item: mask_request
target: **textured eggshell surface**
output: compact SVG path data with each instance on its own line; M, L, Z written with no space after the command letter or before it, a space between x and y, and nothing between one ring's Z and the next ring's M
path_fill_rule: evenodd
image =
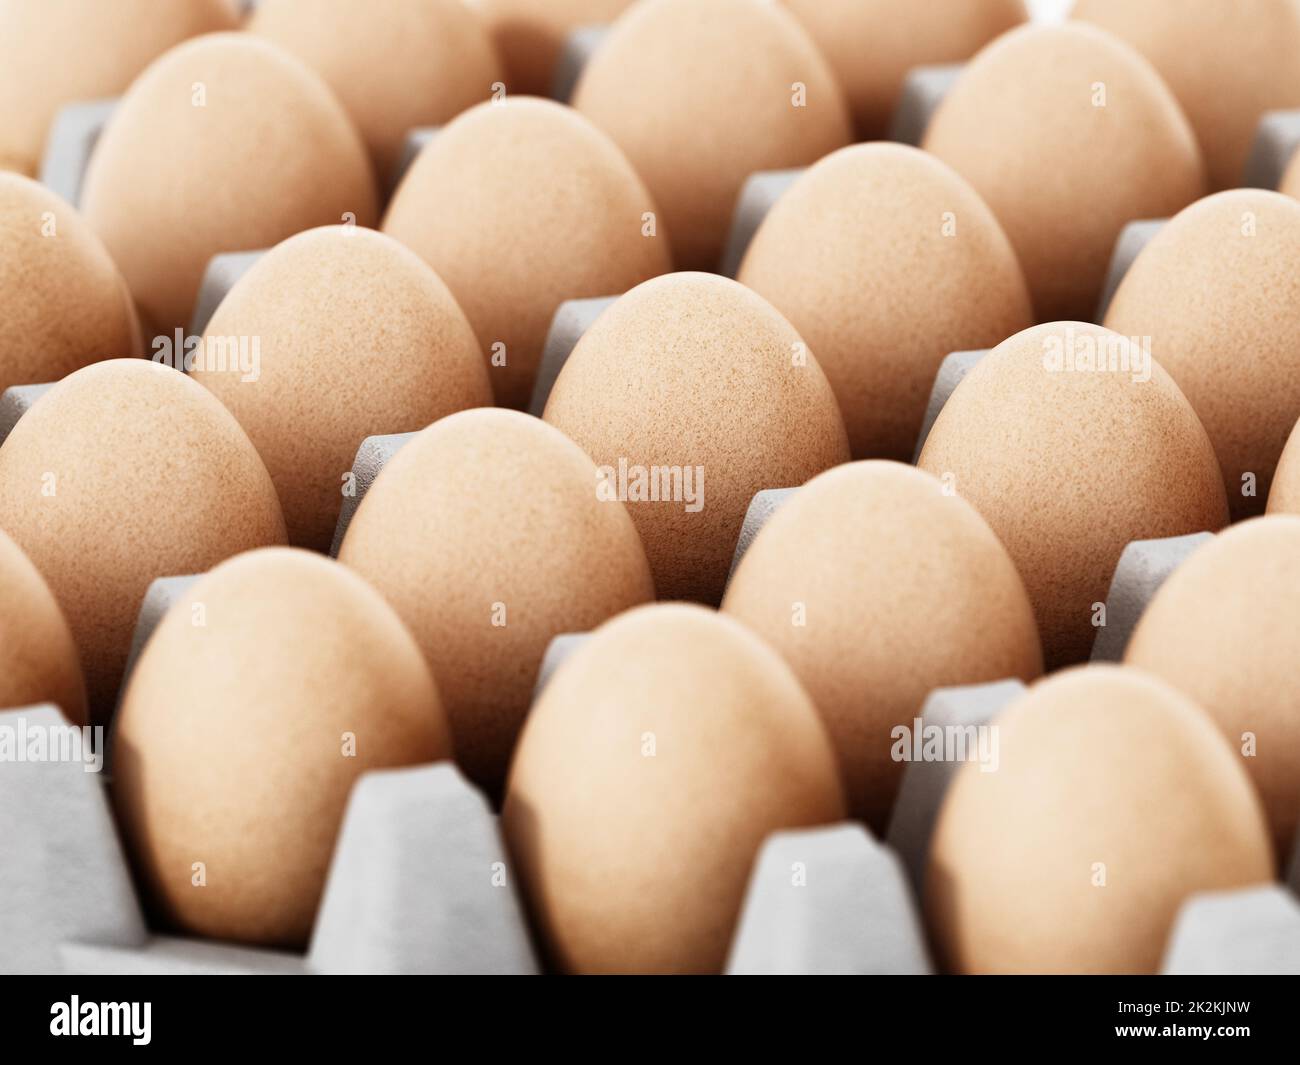
M1033 612L1021 580L1004 547L974 508L957 496L944 494L940 480L903 464L874 461L841 466L815 477L774 514L748 549L727 589L722 609L750 627L786 659L814 700L836 748L851 812L883 836L904 765L893 757L898 726L909 730L932 689L1015 678L1031 681L1042 672L1042 657Z
M549 960L561 971L589 973L712 973L722 969L757 851L773 830L832 823L844 814L832 751L809 697L781 659L738 622L699 607L674 604L639 608L607 623L560 665L529 716L511 771L502 824Z
M210 320L192 375L224 403L252 439L276 484L292 544L327 551L331 543L348 474L359 445L367 436L418 431L448 413L493 402L487 371L473 330L445 284L422 260L392 238L358 227L325 227L298 234L269 251L236 284ZM250 338L246 360L219 357L242 338Z
M1190 895L1267 883L1275 873L1261 806L1243 770L1202 709L1158 679L1128 668L1093 665L1042 681L995 719L999 750L997 771L985 772L973 761L960 767L937 818L925 881L925 906L931 933L944 965L958 973L1032 974L1067 973L1143 974L1157 972L1178 909Z
M490 30L498 53L505 65L507 83L511 92L534 95L548 95L553 88L557 65L567 35L581 28L610 23L631 5L632 0L544 0L470 0Z
M975 506L1005 544L1026 585L1038 621L1049 670L1087 658L1120 554L1130 541L1217 530L1227 523L1228 510L1219 469L1209 438L1188 401L1156 360L1146 366L1140 347L1100 327L1081 323L1057 323L1028 329L998 346L963 380L939 414L917 463Z
M382 592L412 630L433 669L454 732L457 760L469 776L495 794L501 789L518 732L528 710L541 661L553 636L590 630L620 611L653 599L654 588L644 550L623 503L598 499L596 467L578 446L541 420L510 410L476 410L453 415L424 430L396 454L367 493L349 527L338 557Z
M720 600L744 515L755 492L770 488L799 486L822 470L849 460L847 439L834 394L816 360L793 327L761 297L737 283L711 274L672 274L637 287L604 312L580 340L558 377L545 408L545 419L575 440L607 475L607 492L626 502L646 548L659 597L716 604Z
M366 770L424 763L449 756L449 735L434 683L415 642L383 598L352 572L316 554L281 548L250 552L225 562L195 584L165 616L146 646L130 681L113 734L116 809L147 899L166 925L187 933L264 945L301 949L308 939L350 789Z

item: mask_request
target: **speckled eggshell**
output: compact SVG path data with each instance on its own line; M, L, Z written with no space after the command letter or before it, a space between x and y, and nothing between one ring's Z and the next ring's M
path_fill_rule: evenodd
M1295 710L1300 681L1300 516L1276 515L1234 525L1197 550L1163 584L1141 618L1126 650L1125 661L1161 677L1208 710L1263 797L1279 863L1286 863L1300 823L1300 717Z
M546 100L511 97L501 104L480 104L447 126L421 153L404 178L384 218L383 229L427 260L447 283L465 311L489 360L490 375L499 405L526 408L551 321L561 302L573 298L614 296L672 267L662 222L652 235L645 235L643 215L656 212L655 203L626 158L604 134L572 110Z
M556 70L567 35L580 28L610 23L632 4L632 0L547 0L543 4L533 0L470 0L490 29L495 45L505 64L507 83L511 92L548 96L553 89Z
M998 221L971 187L945 164L911 147L881 143L843 148L812 167L773 207L752 241L737 277L781 310L810 345L837 395L855 458L883 457L910 462L937 369L949 352L989 348L1032 324L1032 310L1022 270Z
M901 5L895 0L783 0L810 34L827 59L846 94L860 140L874 140L886 137L907 74L917 66L954 63L967 59L995 37L1027 20L1023 0L933 0Z
M560 971L586 973L712 973L722 968L757 851L772 831L834 822L844 814L831 747L807 695L782 659L739 623L699 607L673 604L639 608L607 623L560 666L529 716L511 771L502 825L546 950Z
M492 794L499 794L520 727L528 711L542 658L553 636L590 630L620 611L653 599L654 589L645 552L623 504L597 498L595 465L573 442L539 419L506 410L475 410L452 415L424 430L390 461L363 500L348 529L338 557L381 591L410 627L432 667L449 714L459 765Z
M315 73L283 50L249 33L210 34L174 47L153 63L132 83L103 133L89 162L82 197L83 213L121 269L144 316L165 333L188 324L201 278L210 258L222 252L266 248L305 228L344 221L347 214L359 225L373 225L376 215L374 180L363 143L338 101Z
M580 340L559 375L546 406L544 418L576 441L608 473L608 491L624 498L646 548L659 597L716 604L720 600L744 515L755 492L769 488L796 487L823 470L849 460L848 442L834 394L816 360L793 327L761 297L737 283L713 274L672 274L643 284L605 311ZM633 499L636 469L678 468L676 499ZM703 468L703 498L686 499L688 486L698 492Z
M50 128L60 107L117 96L147 64L170 47L194 35L236 28L236 17L232 0L111 0L1 0L0 15L0 167L34 175L39 171Z
M197 935L293 949L303 947L309 937L347 800L355 780L368 770L420 764L448 757L451 743L435 683L412 637L380 595L349 570L316 554L282 548L254 551L226 561L200 580L166 614L146 646L128 685L114 733L114 791L117 813L147 897L167 925ZM195 863L202 863L203 886L195 886Z
M1125 336L1150 337L1153 355L1178 383L1207 429L1221 466L1234 520L1263 512L1276 465L1300 412L1300 203L1273 192L1243 189L1213 195L1190 206L1164 227L1133 263L1110 304L1104 324Z
M87 723L86 693L77 650L67 622L48 585L27 556L8 535L0 531L0 708L25 707L48 702L58 706L71 723L82 725Z
M678 269L717 269L740 191L752 172L805 166L851 141L851 123L843 95L827 63L796 19L781 6L744 0L642 0L616 23L586 66L574 92L573 105L613 137L645 180L662 210ZM796 106L796 84L804 86L803 105Z
M248 24L248 30L286 49L320 74L344 106L366 142L378 174L386 181L399 161L407 132L416 127L443 125L461 111L491 96L494 84L502 81L502 67L486 28L462 0L386 0L378 7L349 0L260 0Z
M1125 40L1149 59L1176 96L1195 130L1207 163L1212 188L1223 189L1240 184L1258 123L1266 111L1300 108L1300 7L1295 0L1166 0L1078 0L1071 17L1095 24ZM1225 56L1226 62L1206 61L1212 55Z
M399 243L372 230L328 226L300 234L275 247L239 280L209 322L205 338L258 338L256 380L234 361L205 368L197 361L192 376L222 400L252 439L276 484L292 544L327 551L337 522L342 491L359 445L369 435L413 432L454 411L492 404L492 394L482 354L469 323L444 283L424 262Z
M273 484L256 451L233 417L211 394L178 371L139 358L100 362L75 372L53 387L21 418L0 449L0 526L19 544L45 578L63 610L79 648L94 722L103 723L113 707L140 605L149 583L157 577L199 573L240 550L285 542L285 526Z
M1205 170L1193 132L1175 99L1151 65L1124 42L1090 26L1074 23L1061 26L1029 26L1004 34L977 55L936 110L922 146L952 166L970 182L1002 223L1024 268L1039 320L1089 319L1094 315L1115 241L1128 221L1170 216L1205 192Z
M1300 514L1300 421L1298 421L1279 460L1268 498L1267 513L1277 513Z
M1068 350L1082 357L1100 342L1116 344L1116 356L1133 359L1133 348L1097 325L1057 323L1025 330L996 347L965 378L942 409L917 463L975 506L1005 544L1026 585L1037 618L1049 670L1087 658L1094 638L1097 605L1105 603L1116 563L1128 542L1220 529L1228 520L1228 511L1219 468L1206 432L1177 386L1153 358L1148 381L1140 367L1095 370L1055 370L1050 359Z
M944 495L940 481L907 465L875 461L843 465L814 478L772 516L747 551L728 587L721 609L747 625L783 655L814 700L836 748L851 815L863 818L882 837L904 767L891 757L898 725L910 729L932 689L1015 678L1030 681L1043 671L1039 636L1024 585L1004 547L974 508L956 496Z
M0 173L0 368L0 392L14 385L48 383L101 358L139 355L142 344L134 308L123 279L98 238L71 206L36 182L15 174Z
M1139 670L1094 665L1043 680L997 717L998 769L987 773L974 761L959 767L937 818L924 886L925 907L932 937L947 968L960 974L1141 974L1157 972L1178 909L1191 894L1264 884L1275 873L1262 811L1245 774L1203 710L1173 688Z

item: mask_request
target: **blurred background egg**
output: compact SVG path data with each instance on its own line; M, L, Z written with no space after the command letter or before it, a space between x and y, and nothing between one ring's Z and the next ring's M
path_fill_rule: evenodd
M79 648L94 722L102 725L113 707L142 598L154 578L199 573L222 559L249 548L285 542L284 523L271 479L246 434L216 398L178 371L140 359L118 359L93 364L60 381L23 415L0 449L0 526L19 544L45 578L63 610Z
M796 19L782 7L759 0L641 0L613 28L587 64L574 91L573 106L611 136L641 174L662 211L678 269L717 269L741 187L752 172L805 166L852 140L848 107L826 61Z
M211 34L175 47L153 63L132 83L98 141L85 176L82 211L120 267L149 325L165 334L188 324L200 281L210 258L221 252L266 248L303 229L350 219L361 225L372 225L377 214L374 181L363 143L340 104L318 76L283 50L249 33Z
M1259 121L1267 111L1300 108L1300 6L1293 0L1163 0L1078 0L1071 17L1097 25L1128 42L1150 60L1177 98L1195 130L1207 163L1211 189L1222 189L1239 185ZM1226 62L1206 62L1210 50Z
M794 487L849 458L847 438L834 394L815 358L793 327L765 300L739 284L714 274L672 274L643 284L606 309L575 346L552 389L543 417L579 444L608 475L605 488L625 502L644 543L660 598L684 598L715 605L720 600L744 515L754 494L761 489Z
M495 796L500 792L518 732L528 710L542 657L554 635L587 631L622 610L653 599L654 589L644 549L623 504L598 498L596 467L580 448L542 420L509 410L477 410L454 414L425 429L390 460L364 498L348 529L338 557L386 596L414 634L434 672L451 723L457 760L468 775Z
M25 707L47 702L56 704L72 724L88 724L85 687L77 650L68 623L46 582L23 551L9 536L0 530L0 708Z
M1206 427L1221 466L1234 520L1263 512L1277 462L1300 413L1300 203L1271 191L1241 189L1209 196L1185 209L1159 231L1128 270L1107 311L1105 325L1127 336L1149 338L1153 355L1175 380Z
M447 727L434 682L415 642L383 598L354 574L319 555L288 549L266 549L230 559L202 578L163 616L132 674L114 729L114 794L117 810L144 892L166 925L189 933L300 950L309 936L348 796L354 781L367 770L424 763L449 756ZM202 865L204 885L194 885L196 862Z
M932 689L1017 677L1028 682L1042 673L1042 656L1033 613L1021 579L1004 547L978 513L959 497L944 494L939 480L903 464L876 461L844 465L817 476L780 507L749 546L727 588L722 610L748 625L786 659L815 702L836 749L851 815L862 818L883 837L904 765L891 758L896 726L910 727Z
M900 4L895 0L782 0L808 31L829 62L846 95L860 140L881 140L887 135L906 75L917 66L956 63L969 58L993 38L1025 21L1027 14L1023 0L927 0L921 3Z
M555 968L575 973L713 973L722 969L755 857L766 836L779 829L825 824L844 815L834 757L814 707L788 666L754 635L733 620L698 607L674 604L643 607L604 624L558 668L528 718L512 768L502 824L545 948Z
M744 259L737 279L771 302L794 326L815 353L837 396L855 458L881 457L911 461L936 371L949 352L987 348L1033 324L1032 312L1022 270L1001 227L978 195L950 167L911 147L881 143L844 148L816 164L786 192L763 220Z
M518 408L527 407L550 322L558 306L567 299L616 295L671 268L666 236L656 226L647 231L646 215L653 217L657 209L639 176L609 138L572 110L547 100L514 97L502 103L478 105L445 128L419 155L400 185L385 216L382 229L424 258L449 285L473 326L490 365L490 375L498 404Z
M209 323L191 375L223 401L252 439L276 484L292 544L328 551L339 513L343 482L361 442L369 435L414 432L452 411L492 404L492 394L482 354L468 321L442 280L418 257L390 237L360 227L324 227L304 232L276 246L237 282ZM221 359L221 353L248 337L248 359Z
M1300 680L1300 516L1278 515L1237 524L1198 549L1165 580L1141 617L1125 652L1125 662L1156 674L1189 696L1211 715L1261 794L1280 865L1291 855L1300 818L1300 718L1295 709Z
M0 167L34 175L39 171L48 133L59 109L67 105L118 96L148 63L175 44L199 34L236 28L235 0L112 0L1 0L0 5Z
M1155 360L1145 363L1140 347L1100 327L1076 322L1037 326L1003 342L975 366L942 408L917 463L975 506L1005 544L1026 585L1037 618L1049 670L1087 658L1094 638L1098 604L1104 604L1118 558L1129 541L1219 530L1228 520L1227 505L1211 442L1184 395Z
M610 23L632 4L632 0L544 0L469 0L486 23L505 66L507 83L511 92L534 95L548 95L553 89L557 66L567 34L585 27Z
M1300 514L1300 419L1292 432L1278 464L1269 494L1267 509L1269 513L1281 513Z
M246 28L286 49L318 73L338 97L364 139L381 182L387 183L400 159L406 135L412 128L442 125L467 108L492 96L493 85L502 79L502 69L487 29L462 0L386 0L377 7L348 0L260 0Z
M1268 883L1275 870L1260 805L1244 772L1201 708L1159 680L1128 668L1093 666L1045 679L994 719L1000 749L998 770L985 773L974 761L959 767L937 817L925 882L925 906L932 936L947 967L958 973L1077 973L1148 974L1158 971L1176 912L1191 894Z
M937 108L922 146L955 168L988 203L1006 231L1024 269L1039 320L1090 319L1094 315L1115 241L1129 220L1168 217L1205 192L1205 170L1192 130L1173 96L1149 63L1124 42L1092 27L1074 23L1063 26L1029 26L1006 33L978 54Z
M71 206L36 182L12 173L0 173L0 298L5 312L0 316L0 392L14 385L52 382L89 363L106 358L139 355L143 346L134 308L123 279L99 239Z

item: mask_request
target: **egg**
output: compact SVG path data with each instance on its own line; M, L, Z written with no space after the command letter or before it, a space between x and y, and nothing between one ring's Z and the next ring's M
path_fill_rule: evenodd
M0 138L0 167L34 175L39 170L50 128L60 107L117 96L149 62L180 41L198 34L235 28L237 19L230 0L117 0L107 4L100 0L3 0L0 4Z
M796 19L781 6L747 0L642 0L617 22L588 62L574 91L572 104L618 143L646 182L662 211L678 269L713 269L718 267L741 186L752 172L805 166L851 141L851 124L846 104L828 64Z
M219 565L195 584L165 615L144 649L124 696L113 739L115 807L147 897L167 926L189 933L289 949L303 947L309 936L350 790L367 770L420 764L448 757L451 742L435 684L413 638L381 596L353 573L321 556L293 549L273 548L244 553Z
M939 480L908 466L876 460L843 465L813 478L769 519L745 553L727 589L721 610L744 623L786 658L815 703L835 747L851 814L864 820L882 837L904 767L892 758L898 728L910 729L932 689L1017 677L1028 682L1042 673L1042 656L1032 608L1011 557L979 514L961 498L944 494Z
M138 322L125 282L98 238L73 208L41 185L16 174L0 173L0 298L6 311L0 318L0 392L14 385L52 382L87 364L107 357L138 355L142 346Z
M1300 514L1300 419L1296 429L1292 431L1277 466L1268 498L1267 510L1269 514L1278 513Z
M740 623L695 606L668 604L638 608L603 625L558 668L528 718L511 771L502 825L545 947L557 969L582 973L709 973L721 970L757 851L771 831L832 822L844 813L832 751L811 702L788 667Z
M753 495L762 489L794 487L849 458L847 437L833 392L815 357L793 327L761 297L737 283L715 275L684 273L657 278L633 289L603 313L578 342L557 378L545 408L544 418L582 446L602 471L601 495L625 502L645 545L659 598L695 600L713 605L720 600L743 519Z
M381 591L410 628L432 668L448 713L460 767L494 796L500 792L546 648L555 635L589 630L620 611L653 599L654 588L642 544L623 504L598 498L596 466L575 444L541 420L517 412L489 409L456 413L423 430L390 460L363 499L350 524L339 553L339 559Z
M42 573L63 610L79 649L94 723L102 725L113 708L142 598L153 578L201 572L222 559L250 548L285 542L285 525L271 479L246 434L214 396L178 371L140 359L114 359L80 369L51 388L23 415L0 449L0 524Z
M1210 435L1223 473L1234 520L1262 513L1277 463L1300 410L1300 203L1274 192L1243 189L1213 195L1190 206L1164 226L1133 263L1116 292L1104 320L1107 326L1125 335L1149 338L1153 354L1185 393Z
M388 0L378 9L350 0L261 0L248 23L247 30L284 48L316 71L336 94L364 138L379 177L387 182L400 159L407 133L414 127L442 125L470 106L488 98L502 78L502 67L485 26L461 0Z
M1177 97L1195 131L1206 160L1212 189L1224 189L1240 184L1258 123L1266 111L1300 108L1300 6L1293 0L1240 0L1227 4L1219 0L1078 0L1071 17L1095 24L1125 40L1149 59ZM1223 63L1204 62L1208 51L1231 59Z
M493 402L491 388L480 348L466 317L441 279L423 261L395 240L368 229L328 226L304 232L276 246L238 281L209 322L191 374L233 413L263 457L279 494L291 543L327 552L356 450L367 435L415 432L448 413ZM227 356L244 337L250 356L240 361Z
M1178 387L1141 344L1092 324L1058 323L1034 327L1004 341L975 366L942 408L917 463L975 506L1005 544L1026 585L1037 618L1049 670L1087 658L1117 562L1128 542L1220 529L1229 517L1221 477L1207 433Z
M543 5L531 0L472 0L491 33L497 49L506 67L506 76L510 91L535 95L548 95L553 88L556 69L567 36L575 30L611 22L632 4L632 0L548 0Z
M666 239L654 220L656 206L629 162L607 137L576 113L556 103L530 98L512 98L502 103L478 105L448 125L419 155L397 191L383 221L383 230L423 257L447 283L465 311L487 356L497 402L518 409L528 405L551 318L563 300L616 295L672 267Z
M967 59L995 37L1027 20L1023 0L928 0L924 3L900 5L892 0L782 0L799 19L828 60L848 99L859 140L874 140L886 137L907 74L917 66L953 63Z
M1029 26L1004 34L979 53L936 109L922 146L955 168L988 203L1006 231L1024 269L1039 320L1090 319L1095 312L1116 238L1128 221L1169 216L1205 193L1205 170L1192 130L1173 96L1149 63L1124 42L1092 27L1075 23L1060 26Z
M343 221L372 225L376 216L374 180L362 141L333 94L310 69L277 47L248 33L209 34L172 48L149 66L130 86L100 138L88 165L82 196L83 213L121 269L137 303L154 328L165 333L187 325L202 276L211 257L222 252L266 248L305 228Z
M915 148L881 143L844 148L817 163L782 196L760 226L741 265L737 279L763 296L786 316L812 348L839 401L854 458L882 457L911 461L937 367L951 351L989 348L1033 323L1024 275L1003 230L979 196L949 167Z
M1279 184L1279 191L1293 198L1300 199L1300 150L1292 156Z
M1300 681L1300 516L1277 515L1248 521L1228 529L1193 553L1161 586L1140 619L1125 652L1125 661L1159 676L1209 711L1262 796L1279 862L1284 864L1291 852L1300 820L1300 722L1294 710Z
M23 707L54 702L72 724L87 724L85 687L77 651L68 623L46 582L24 552L4 532L0 530L0 708Z
M1174 689L1136 669L1094 665L1041 681L995 719L999 766L993 773L970 761L958 769L937 818L925 879L925 907L932 936L948 968L961 974L1143 974L1157 971L1179 906L1192 894L1266 883L1273 877L1273 863L1261 810L1244 772L1201 708Z

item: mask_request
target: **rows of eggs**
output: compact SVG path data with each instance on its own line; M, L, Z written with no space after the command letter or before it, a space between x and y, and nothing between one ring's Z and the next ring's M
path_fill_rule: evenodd
M113 799L141 888L159 925L246 943L299 948L308 937L345 800L360 772L451 757L495 801L542 947L555 969L709 971L721 967L756 849L772 830L854 818L883 833L901 777L891 738L936 687L1050 675L999 717L1000 770L960 772L937 821L923 905L941 963L954 971L1153 970L1180 902L1193 892L1270 880L1287 857L1300 815L1300 431L1300 253L1300 163L1275 192L1233 188L1261 113L1300 105L1300 9L1290 0L1079 0L1076 23L1029 27L1020 0L783 0L393 1L379 9L345 0L262 0L244 21L225 0L0 2L0 7L0 217L0 387L57 380L0 446L0 704L57 703L72 721L104 723L115 710L136 611L153 577L205 573L161 622L134 670L115 717ZM1226 528L1161 588L1118 667L1083 667L1118 553L1129 541ZM270 246L214 313L209 336L258 339L258 373L200 364L187 375L139 356L184 325L211 255ZM29 178L58 105L125 92L89 163L80 213ZM878 141L913 65L973 58L916 149ZM562 300L621 293L566 361L540 419L524 415L549 321ZM754 171L806 166L757 231L734 282L713 273L742 181ZM699 471L700 505L605 498L599 469L621 462ZM334 562L326 556L354 452L367 435L417 431L365 495ZM1175 216L1137 260L1100 325L1090 325L1110 248L1128 220ZM565 32L618 16L565 106L542 99ZM1056 372L1043 353L1121 344L1150 337L1149 373ZM947 352L993 347L943 410L912 467L930 383ZM740 523L757 490L807 485L771 518L727 582ZM592 630L532 706L532 687L552 636ZM380 210L408 128L443 125ZM190 886L194 860L210 871L205 890ZM1235 62L1202 63L1210 44Z

